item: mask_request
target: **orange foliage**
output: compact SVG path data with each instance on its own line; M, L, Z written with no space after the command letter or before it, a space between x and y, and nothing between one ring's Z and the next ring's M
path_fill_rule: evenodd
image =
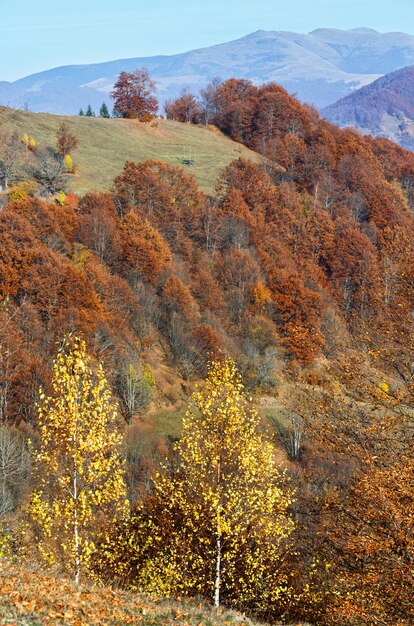
M80 328L92 340L96 350L111 359L121 343L132 344L141 333L148 338L159 332L171 343L170 320L174 319L175 343L187 346L186 358L196 369L199 347L210 342L192 334L195 328L210 328L244 359L246 331L258 316L276 342L286 347L286 355L306 364L324 352L336 331L325 332L327 318L336 320L351 336L362 322L372 331L381 334L392 324L395 306L406 312L400 319L403 327L414 304L413 257L414 158L388 142L361 137L353 131L341 131L318 117L316 111L301 105L282 88L273 84L257 87L245 80L231 80L209 86L204 118L214 122L226 133L263 153L269 159L259 165L241 158L227 166L218 181L216 198L207 198L184 169L150 159L142 163L127 162L110 193L89 193L79 200L69 194L62 205L28 197L13 203L0 216L0 298L9 297L12 309L24 302L29 318L18 322L16 332L28 337L28 353L43 353L41 335L45 336L46 354L60 328Z
M122 214L132 207L141 215L150 221L161 233L172 248L182 252L185 247L184 240L187 233L193 234L197 230L202 211L202 207L206 200L203 194L199 191L196 181L181 168L169 165L153 159L149 159L141 163L126 162L123 172L115 179L114 184L117 204L121 207Z
M143 122L147 122L151 120L158 108L158 102L153 94L156 89L156 84L150 77L147 69L143 67L137 68L130 72L122 71L114 85L111 95L115 102L115 108L123 117L132 119L136 118Z
M260 281L258 281L255 286L253 290L252 299L252 307L254 311L259 313L263 312L266 307L272 300L272 295L270 290Z
M205 356L205 361L216 359L223 354L224 346L223 340L217 332L212 328L210 324L204 323L195 327L192 334L196 341L200 352Z
M163 301L167 307L170 315L174 313L179 313L182 318L187 322L194 322L197 317L198 312L198 308L197 304L194 300L188 287L176 276L173 276L168 279L163 287L162 293L163 297Z
M167 244L157 230L147 221L131 210L120 222L117 234L117 240L120 252L119 267L122 274L133 282L138 278L143 278L153 285L160 279L161 272L171 263L171 254Z
M169 100L165 102L164 109L166 113L167 119L170 119L185 123L199 124L201 120L202 112L200 107L197 102L196 98L190 93L184 91L182 95L174 100Z

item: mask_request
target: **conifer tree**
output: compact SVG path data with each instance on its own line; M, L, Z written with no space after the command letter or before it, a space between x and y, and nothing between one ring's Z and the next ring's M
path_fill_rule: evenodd
M35 532L35 543L46 563L64 562L78 584L81 570L87 568L95 546L96 532L100 519L110 515L111 520L126 514L127 505L123 463L120 456L121 435L115 430L115 412L110 400L110 393L101 364L93 374L90 358L87 354L85 342L77 337L67 336L53 364L52 395L47 397L41 389L38 410L40 441L34 461L34 472L35 486L28 509L31 532Z
M79 111L78 115L80 116L84 116L85 114L82 108L79 110Z
M89 103L86 111L85 116L90 117L95 117L95 114L93 110L92 109L90 104Z
M294 525L287 511L292 499L292 490L283 486L283 478L276 465L273 446L258 430L259 418L256 411L250 408L234 363L231 359L211 363L204 388L195 391L183 422L182 438L175 446L176 462L164 466L153 480L153 488L148 497L135 511L129 524L123 527L123 537L114 551L111 563L118 575L134 587L166 595L181 593L190 595L201 594L219 606L222 602L236 607L263 611L280 603L287 587L287 578L283 571L283 559L286 554L285 545Z
M105 118L109 118L110 116L108 108L105 102L103 102L100 109L99 116Z

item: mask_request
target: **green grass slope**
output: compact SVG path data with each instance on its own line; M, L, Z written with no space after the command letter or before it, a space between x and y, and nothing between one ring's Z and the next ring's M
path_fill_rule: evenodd
M71 188L75 193L82 194L90 190L104 191L109 188L115 176L119 174L126 160L138 162L151 157L173 165L182 165L182 159L194 160L194 166L182 166L195 176L202 190L212 194L219 172L233 160L242 157L256 161L260 160L259 155L225 137L216 128L198 126L160 119L154 120L148 125L135 120L109 119L73 116L60 116L42 113L36 113L0 108L0 123L5 130L16 130L22 138L25 133L34 138L37 144L54 146L56 132L61 121L65 121L79 140L78 148L72 155L77 174L71 178Z

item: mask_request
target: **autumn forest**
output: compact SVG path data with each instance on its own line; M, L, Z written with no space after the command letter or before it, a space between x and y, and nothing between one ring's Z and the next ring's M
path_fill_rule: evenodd
M202 191L192 173L192 157L177 166L155 158L126 162L108 190L75 195L70 186L77 173L76 150L88 137L76 136L68 122L59 122L53 146L0 125L0 408L0 558L86 584L111 585L164 598L198 598L211 605L228 607L270 624L410 624L414 622L413 446L414 236L414 155L385 139L375 139L333 126L274 83L256 86L237 78L214 81L199 94L185 93L165 104L164 117L195 129L206 126L257 153L257 159L237 158L221 172L212 195ZM122 73L114 87L114 125L132 118L139 124L157 124L155 85L145 69Z

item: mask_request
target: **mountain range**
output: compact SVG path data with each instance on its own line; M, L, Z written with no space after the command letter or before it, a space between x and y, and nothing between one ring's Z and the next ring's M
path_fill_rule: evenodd
M252 80L256 84L275 81L296 95L301 100L322 108L331 104L388 73L414 63L414 36L401 33L381 33L365 27L350 30L318 29L308 34L277 31L258 31L234 41L175 55L132 58L95 64L63 66L28 76L13 82L0 81L0 104L35 111L73 114L90 103L96 110L104 100L110 105L109 91L121 70L130 71L137 67L146 66L158 85L158 96L161 105L168 98L174 97L186 88L196 93L214 77L228 78L233 76Z
M352 127L364 134L371 134L384 137L397 143L410 150L414 151L414 66L409 66L400 70L390 73L340 100L322 110L323 116L333 123L343 127Z

